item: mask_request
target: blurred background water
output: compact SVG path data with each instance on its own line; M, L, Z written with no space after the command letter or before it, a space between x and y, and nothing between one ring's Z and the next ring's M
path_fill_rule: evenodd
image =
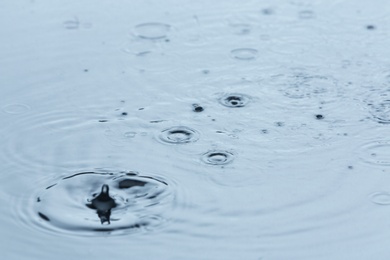
M280 1L189 1L185 0L111 1L66 1L23 0L0 2L1 39L0 44L0 144L1 255L5 259L263 259L390 259L390 222L390 68L389 55L390 3L384 0ZM109 208L102 208L96 202L104 184L109 186Z

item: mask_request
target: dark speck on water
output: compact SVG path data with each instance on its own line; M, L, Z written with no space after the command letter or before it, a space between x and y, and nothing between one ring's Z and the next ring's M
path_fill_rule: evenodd
M377 28L373 25L367 25L366 28L368 30L374 30Z
M125 116L129 115L128 114L127 112L124 112L120 115Z
M45 215L40 212L38 212L38 214L43 220L50 221L50 219Z
M193 104L193 111L196 112L200 112L204 111L204 108L198 104Z
M324 116L320 114L317 114L316 117L316 119L320 120L324 119Z

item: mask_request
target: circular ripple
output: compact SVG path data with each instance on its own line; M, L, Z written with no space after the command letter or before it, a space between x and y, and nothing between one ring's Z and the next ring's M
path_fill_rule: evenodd
M2 108L4 112L11 114L19 114L27 112L31 108L27 105L23 104L11 104L7 105Z
M122 234L131 233L141 230L153 230L162 224L165 220L162 214L173 200L173 195L167 182L158 177L141 175L135 172L121 172L117 173L107 172L81 172L63 178L56 183L49 185L34 198L33 207L33 218L38 225L46 229L81 235L94 235L98 232L113 234ZM32 217L29 213L27 217Z
M136 35L141 38L146 39L154 40L161 39L165 38L171 27L170 25L162 23L152 22L150 23L145 23L139 24L135 26Z
M159 139L163 141L164 142L174 144L182 144L194 142L198 140L199 138L199 133L195 130L188 127L182 126L176 126L169 128L162 131L159 136Z
M366 101L369 111L369 112L376 121L380 123L386 124L390 124L390 90L385 90L387 91L376 91L372 94L370 96Z
M240 49L235 49L231 51L231 56L236 59L241 60L252 60L256 58L258 54L258 52L256 49L250 48L238 48Z
M377 192L370 195L370 200L374 203L380 205L390 205L390 193L386 192Z
M381 141L376 141L364 144L360 149L361 150L360 154L360 158L367 163L374 165L385 166L390 166L390 140L379 140Z
M241 94L236 93L238 94L232 93L234 94L229 94L225 95L219 99L220 103L225 106L230 107L243 107L247 105L249 103L250 99L248 96Z
M229 163L233 161L234 157L235 156L231 153L226 151L220 150L211 150L213 151L208 151L208 152L202 155L202 161L205 163L213 165L224 165Z

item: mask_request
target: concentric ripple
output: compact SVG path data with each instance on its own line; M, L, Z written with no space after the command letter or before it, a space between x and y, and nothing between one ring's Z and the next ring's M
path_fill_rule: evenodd
M202 155L202 158L201 158L204 163L212 165L224 165L229 163L233 161L234 157L233 153L221 150L211 150L213 151L209 151Z
M390 90L385 90L387 91L376 91L372 94L370 96L366 101L369 111L369 112L375 120L379 123L386 124L390 124Z
M28 105L24 104L10 104L5 106L1 109L6 113L13 114L17 114L24 113L31 109Z
M390 205L390 193L386 192L376 192L370 195L370 200L374 203L380 205Z
M371 142L365 144L360 147L360 158L365 162L372 165L383 166L390 166L390 140L380 140Z
M160 133L159 138L162 141L166 143L175 144L182 144L194 142L198 140L199 138L199 133L195 130L191 128L184 126L175 126L164 130Z
M246 106L249 102L250 100L249 96L243 94L233 93L232 94L228 94L223 96L219 99L219 102L223 105L227 107L242 107Z
M165 221L163 214L173 201L173 194L167 182L159 177L141 175L136 172L81 172L63 178L56 183L51 184L36 195L33 204L33 218L39 226L51 230L82 235L96 235L96 231L112 234L122 234L131 233L141 230L152 230L158 227Z
M135 30L138 37L145 39L154 40L162 39L166 37L171 27L170 25L162 23L155 22L151 22L149 23L145 23L139 24L135 26Z
M257 58L258 52L256 49L250 48L238 48L240 49L235 49L231 51L231 56L236 59L239 60L252 60Z

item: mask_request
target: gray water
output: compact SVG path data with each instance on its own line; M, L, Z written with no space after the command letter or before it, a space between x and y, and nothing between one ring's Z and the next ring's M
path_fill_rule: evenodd
M1 36L0 47L0 144L0 201L0 243L2 259L260 259L390 259L390 222L390 47L390 3L384 0L362 1L203 1L152 0L148 1L17 1L5 0L0 3Z

